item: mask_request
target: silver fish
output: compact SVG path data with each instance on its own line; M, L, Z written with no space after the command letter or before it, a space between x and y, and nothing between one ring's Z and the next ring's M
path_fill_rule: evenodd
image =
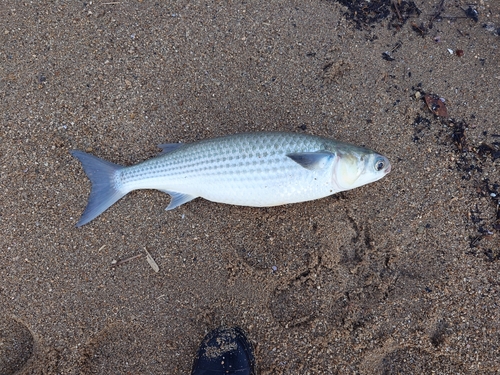
M189 144L165 144L158 146L164 150L159 156L129 167L114 164L78 150L74 150L70 153L79 160L92 183L92 187L87 206L76 226L80 227L94 219L126 194L136 189L156 189L171 195L171 201L166 210L173 209L198 197L202 197L210 201L244 206L263 207L308 201L325 197L341 191L352 189L380 179L390 172L391 166L387 158L368 149L313 135L279 132L259 132L238 134L205 140Z

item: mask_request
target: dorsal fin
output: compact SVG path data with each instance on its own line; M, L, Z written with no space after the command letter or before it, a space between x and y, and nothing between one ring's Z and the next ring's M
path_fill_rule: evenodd
M161 154L165 154L173 151L177 149L182 146L183 146L183 143L167 143L165 144L161 144L157 146L161 149L163 149L162 150Z

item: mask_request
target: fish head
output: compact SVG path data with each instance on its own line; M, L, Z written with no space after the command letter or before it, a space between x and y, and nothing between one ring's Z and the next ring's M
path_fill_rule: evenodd
M367 149L366 152L349 152L339 153L337 162L333 172L333 182L341 191L348 190L379 180L391 171L391 165L388 159L384 156Z

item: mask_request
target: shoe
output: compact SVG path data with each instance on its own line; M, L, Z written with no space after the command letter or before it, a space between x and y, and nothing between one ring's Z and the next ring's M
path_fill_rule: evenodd
M195 358L191 375L256 375L255 370L255 362L252 345L247 339L243 331L237 327L232 328L218 328L208 333L201 343L196 358Z

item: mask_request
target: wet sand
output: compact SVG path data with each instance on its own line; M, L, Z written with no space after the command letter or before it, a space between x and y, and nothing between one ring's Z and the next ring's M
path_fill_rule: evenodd
M335 1L295 2L145 2L48 2L41 5L16 0L0 8L0 374L188 374L199 343L206 333L217 326L241 326L254 344L260 374L497 374L500 370L500 216L498 207L500 187L500 67L500 2L487 0L477 2L478 22L464 12L469 3L462 1L415 2L420 12L404 22L406 7L372 20L349 17L348 8ZM78 229L74 227L86 204L91 185L77 160L68 151L78 148L118 164L131 165L159 154L156 144L193 141L247 131L288 131L325 136L374 149L390 158L393 172L376 183L312 202L269 208L234 207L197 199L167 213L168 195L155 191L132 192L91 223ZM426 93L444 98L449 118L437 117L422 100ZM156 273L146 260L145 248L160 267Z

